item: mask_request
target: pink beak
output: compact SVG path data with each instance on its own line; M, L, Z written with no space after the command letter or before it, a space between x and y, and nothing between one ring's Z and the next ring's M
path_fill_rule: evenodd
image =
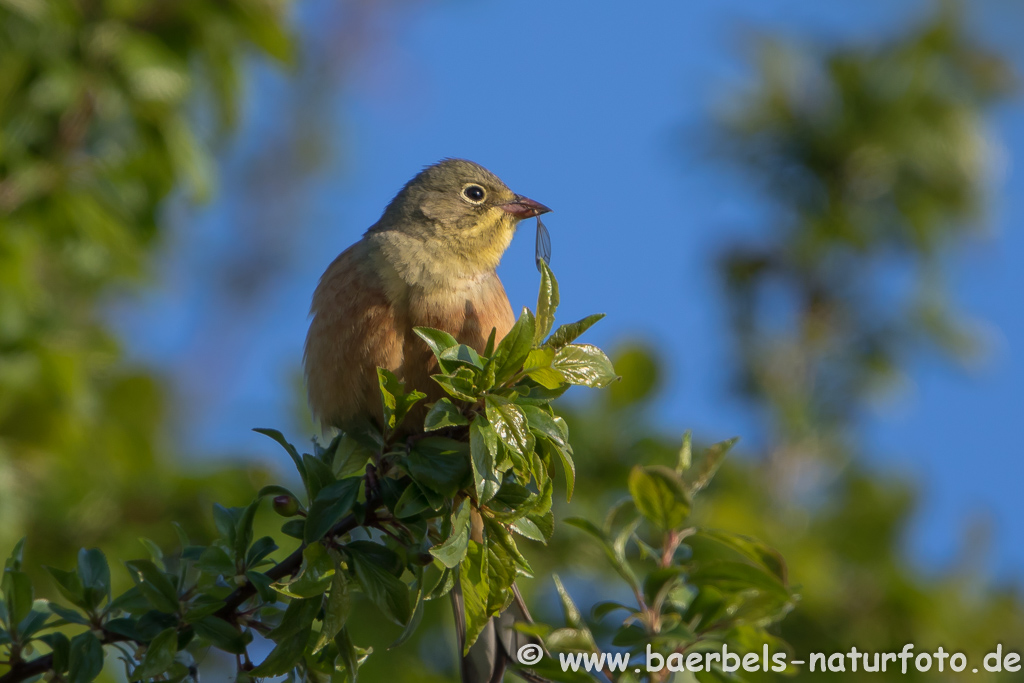
M519 219L523 219L537 216L552 211L548 207L533 200L516 194L513 200L500 206L501 209Z

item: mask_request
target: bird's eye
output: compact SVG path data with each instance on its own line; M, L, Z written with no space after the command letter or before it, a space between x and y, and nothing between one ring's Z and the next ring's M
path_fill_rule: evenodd
M476 184L468 184L463 188L462 193L465 198L472 203L477 204L481 203L484 199L486 195L485 189Z

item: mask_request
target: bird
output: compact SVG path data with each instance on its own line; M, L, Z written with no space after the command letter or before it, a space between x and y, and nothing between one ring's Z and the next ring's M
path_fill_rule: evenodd
M303 361L310 410L322 427L349 430L369 421L385 426L377 367L388 369L404 382L406 391L419 390L427 395L405 420L421 432L426 406L446 395L430 375L437 373L437 362L427 344L413 331L418 325L447 331L459 342L483 353L492 331L498 341L506 335L516 320L496 270L521 220L550 212L549 207L512 191L498 177L480 165L464 159L445 159L420 171L392 199L377 222L328 266L314 291ZM462 656L466 630L461 589L457 581L451 593L459 646L462 683L500 683L508 663L522 637L510 627L515 620L533 621L514 583L514 600L506 612L491 619L466 656ZM471 537L482 543L482 521L475 509Z
M315 290L310 311L312 318L305 343L304 370L311 412L321 426L348 430L368 418L383 424L377 367L388 369L405 383L406 391L419 390L427 395L421 407L443 397L443 390L430 376L437 373L437 362L427 344L413 331L418 325L443 330L462 343L482 353L493 328L499 341L516 322L510 303L496 270L520 220L550 212L547 206L511 191L497 176L476 163L462 159L445 159L422 170L397 193L376 223L328 266ZM408 421L415 424L415 413Z

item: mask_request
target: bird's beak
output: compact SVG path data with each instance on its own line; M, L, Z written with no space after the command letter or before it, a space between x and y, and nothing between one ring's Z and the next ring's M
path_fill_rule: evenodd
M551 211L551 209L531 199L516 194L514 199L506 204L500 205L501 209L519 219L524 219L537 216Z

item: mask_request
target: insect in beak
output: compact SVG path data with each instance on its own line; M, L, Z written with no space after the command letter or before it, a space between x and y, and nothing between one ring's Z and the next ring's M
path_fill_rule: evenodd
M501 209L519 219L523 219L538 216L551 211L551 209L540 203L528 198L518 195L517 194L513 200L500 206Z

